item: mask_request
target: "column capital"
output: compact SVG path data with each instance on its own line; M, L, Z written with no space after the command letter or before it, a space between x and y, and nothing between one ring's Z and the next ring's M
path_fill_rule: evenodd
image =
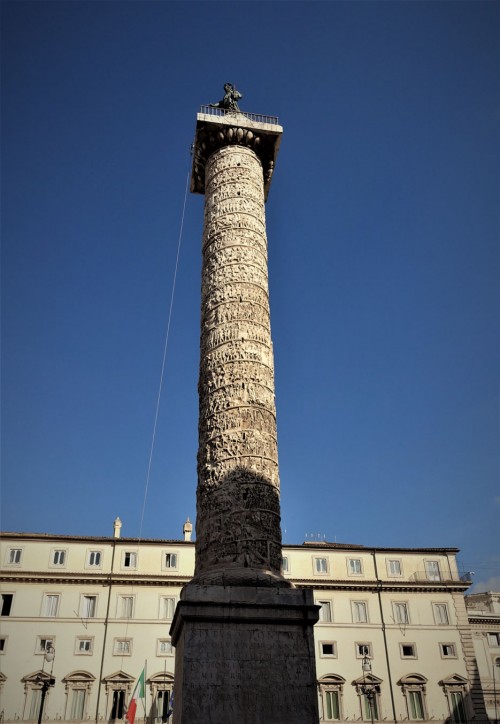
M213 152L222 147L232 145L239 145L253 150L262 165L264 180L264 198L267 199L283 130L274 117L230 111L203 106L201 112L197 114L195 138L193 145L193 160L190 191L194 193L205 193L205 166L208 159Z

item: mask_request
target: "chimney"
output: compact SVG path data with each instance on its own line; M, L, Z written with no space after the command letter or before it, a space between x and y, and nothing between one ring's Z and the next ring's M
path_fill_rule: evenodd
M115 538L120 538L120 530L122 526L122 523L119 517L117 517L114 522L113 529L114 527L113 536Z
M190 541L193 527L190 521L189 517L188 517L183 527L184 541Z

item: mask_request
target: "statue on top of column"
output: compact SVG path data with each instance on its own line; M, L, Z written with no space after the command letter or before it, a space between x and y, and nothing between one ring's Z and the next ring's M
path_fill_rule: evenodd
M225 94L222 100L217 103L213 104L208 104L214 108L219 108L231 111L240 111L237 101L243 97L242 94L237 91L234 85L230 83L225 83L224 88Z

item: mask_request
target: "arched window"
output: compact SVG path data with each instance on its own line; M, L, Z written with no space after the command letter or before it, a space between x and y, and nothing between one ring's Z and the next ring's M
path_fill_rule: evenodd
M150 711L148 717L148 722L156 724L160 724L160 722L166 722L172 707L171 702L174 680L173 674L164 671L156 674L148 678L147 682L150 687L151 698L152 702Z
M427 678L420 674L412 673L401 678L398 683L401 687L402 693L405 698L407 711L407 716L409 720L416 721L427 720L426 700L425 698Z
M468 680L458 674L454 674L438 682L442 687L448 703L449 712L451 720L455 724L466 724L467 719L465 696L467 690Z
M362 721L378 721L381 717L381 700L380 702L382 680L376 676L370 673L366 673L361 677L353 682L359 699L359 704Z
M93 682L95 681L95 677L88 672L79 670L71 673L64 677L61 681L65 684L66 698L65 712L64 719L68 721L82 720L86 718L87 710L87 706Z
M107 698L106 713L106 719L114 721L124 720L126 712L126 705L132 692L132 687L135 681L134 677L122 671L118 671L113 674L103 678Z
M320 722L339 721L343 719L342 710L342 698L343 686L345 682L344 678L335 674L329 674L318 680Z

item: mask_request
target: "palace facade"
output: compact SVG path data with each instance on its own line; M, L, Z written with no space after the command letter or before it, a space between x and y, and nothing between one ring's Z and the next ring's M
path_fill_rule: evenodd
M1 539L0 684L0 717L3 722L38 720L44 677L56 679L46 692L43 713L44 722L123 720L137 678L145 667L146 699L138 702L138 717L153 722L165 721L174 682L174 653L169 630L182 586L191 579L194 569L194 547L189 520L184 526L184 540L142 540L120 536L121 522L116 519L112 538L4 532ZM472 582L459 576L455 548L374 548L340 543L310 542L283 546L283 573L295 586L311 588L321 616L314 630L320 721L388 721L461 722L493 721L500 708L496 687L500 688L500 618L498 593L490 611L487 594L463 597Z

